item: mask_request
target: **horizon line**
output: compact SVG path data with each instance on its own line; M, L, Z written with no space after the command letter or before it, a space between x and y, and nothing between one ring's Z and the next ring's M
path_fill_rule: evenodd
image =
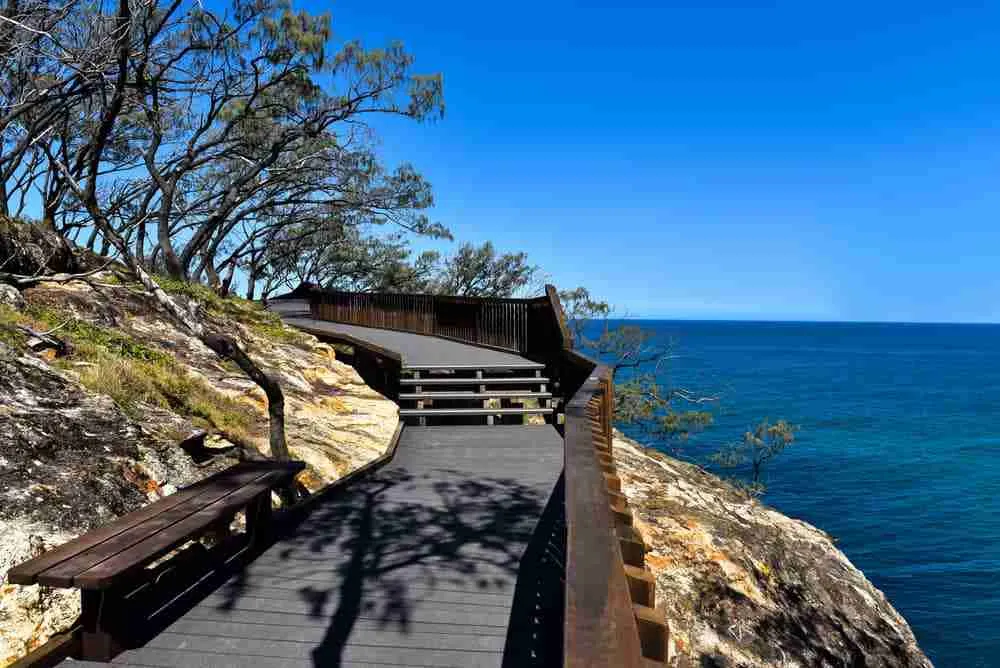
M635 316L608 317L608 320L620 321L625 320L667 321L674 322L730 322L772 324L776 323L795 324L878 324L901 325L952 325L975 326L999 326L1000 322L996 321L954 321L920 320L907 321L901 320L847 320L825 319L803 319L720 317L700 317L658 316L643 315Z

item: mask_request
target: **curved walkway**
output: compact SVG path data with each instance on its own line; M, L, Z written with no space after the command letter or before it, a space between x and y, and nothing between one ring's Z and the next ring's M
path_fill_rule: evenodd
M538 579L538 558L553 528L539 523L562 468L562 441L551 426L405 428L395 459L379 472L323 502L285 536L142 647L120 654L111 665L191 668L451 666L458 668L543 665L520 654L531 650L531 630L522 627L524 598L534 605L539 592L529 591ZM529 551L533 535L539 547Z
M268 305L269 309L281 315L285 323L321 337L333 337L354 344L364 346L400 359L404 368L414 369L444 367L456 369L464 368L542 369L544 365L533 362L519 355L457 342L438 337L313 319L309 316L308 305L298 300L276 300Z
M472 668L558 665L561 646L561 582L563 568L561 555L563 440L551 425L405 427L394 458L380 469L317 500L304 517L282 531L276 542L251 562L226 576L224 568L198 590L148 642L115 658L111 665L190 668L299 667L397 668L404 666ZM518 357L430 337L391 332L379 342L394 345L410 363L422 364L458 348L474 350L476 355ZM67 661L66 666L106 665ZM456 359L441 359L453 367ZM542 627L558 629L544 634Z

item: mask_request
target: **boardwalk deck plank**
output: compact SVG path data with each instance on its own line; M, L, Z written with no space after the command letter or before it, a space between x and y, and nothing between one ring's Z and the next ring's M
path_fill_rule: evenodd
M532 362L519 355L465 344L437 337L298 317L284 317L287 324L320 336L339 338L348 342L369 343L379 348L396 352L401 356L404 367L491 368L524 369L535 369L543 366Z
M113 661L113 666L256 668L330 665L383 667L422 666L498 667L502 661L521 556L559 476L562 464L562 441L551 426L411 427L404 430L396 457L388 467L317 504L307 517L245 568L202 599L144 646L123 653Z
M317 503L306 517L244 568L191 606L144 646L124 652L108 664L66 661L66 668L107 665L158 668L283 668L314 666L369 668L431 667L494 668L502 665L521 559L559 477L563 455L562 439L551 425L407 427L394 460L378 472ZM519 369L522 377L538 366L520 356L431 337L285 316L285 322L320 335L334 335L398 353L404 367L446 365L462 368Z

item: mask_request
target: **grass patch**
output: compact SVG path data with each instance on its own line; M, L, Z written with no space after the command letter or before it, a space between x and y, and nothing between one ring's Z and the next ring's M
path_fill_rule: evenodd
M14 348L21 348L26 344L27 338L26 334L16 327L20 322L21 314L17 311L5 305L0 305L0 341Z
M152 405L167 409L193 420L200 426L209 427L224 433L233 440L246 442L259 416L253 408L243 402L219 392L202 380L188 373L174 361L150 361L111 357L76 369L82 384L92 391L108 395L131 417L136 418L140 416L143 405Z
M116 357L134 360L163 362L174 359L168 354L145 344L133 337L114 329L93 324L77 318L72 314L55 308L31 305L25 310L25 314L33 323L36 329L50 330L54 328L59 328L52 335L69 340L85 356L89 353L96 355L104 351Z
M76 372L83 386L96 393L107 395L130 417L140 418L143 405L158 406L193 420L200 426L223 432L231 439L246 442L259 418L258 413L248 404L218 391L202 379L189 373L171 354L146 344L121 331L80 320L70 313L56 308L30 305L22 312L0 305L0 341L21 349L28 338L16 326L20 324L44 331L59 327L52 335L72 344L72 353L54 361L55 366Z
M247 327L258 336L276 342L308 348L309 338L300 332L284 325L279 316L266 310L258 303L233 295L222 297L205 285L187 282L160 275L154 279L168 294L184 296L196 300L205 308L209 315L218 318L236 320Z

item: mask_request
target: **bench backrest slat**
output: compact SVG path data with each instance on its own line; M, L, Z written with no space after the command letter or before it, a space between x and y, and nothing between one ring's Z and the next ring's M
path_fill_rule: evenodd
M73 584L78 587L88 589L101 589L107 587L116 579L134 571L185 542L215 520L238 510L260 495L266 493L294 475L294 471L275 470L265 473L261 478L230 493L181 520L166 527L136 544L74 577Z

